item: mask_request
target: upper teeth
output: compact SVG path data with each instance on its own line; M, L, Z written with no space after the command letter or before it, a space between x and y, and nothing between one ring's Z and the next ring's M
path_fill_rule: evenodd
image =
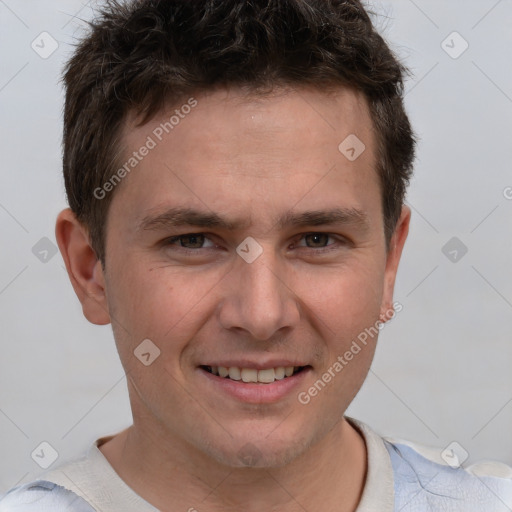
M291 366L287 367L280 367L258 370L257 369L233 367L211 366L211 371L214 375L218 375L221 377L228 377L231 379L248 383L271 383L276 380L280 380L286 377L293 375L294 371L300 368Z

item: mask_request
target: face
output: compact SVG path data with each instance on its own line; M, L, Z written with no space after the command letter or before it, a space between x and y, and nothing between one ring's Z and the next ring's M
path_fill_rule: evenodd
M390 309L399 250L386 253L379 182L375 169L375 141L367 106L363 97L346 89L334 95L308 90L282 90L264 98L249 97L236 90L222 90L195 97L192 108L173 107L142 127L128 121L123 136L126 162L136 150L138 162L116 189L108 215L104 280L110 316L121 361L127 373L135 425L223 463L240 467L250 454L259 466L278 466L293 460L333 429L365 380L374 352L376 336L346 358L356 338ZM353 133L366 147L356 160L349 146L343 154L338 145ZM161 128L177 108L181 114L168 133Z

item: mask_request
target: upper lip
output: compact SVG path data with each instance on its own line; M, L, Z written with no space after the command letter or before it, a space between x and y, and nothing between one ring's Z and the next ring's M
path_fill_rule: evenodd
M269 360L264 362L258 361L258 362L246 360L225 360L220 362L216 361L203 364L199 366L222 367L228 368L233 367L252 369L260 370L281 367L296 367L309 366L301 362L292 361L285 359L276 359L274 360Z

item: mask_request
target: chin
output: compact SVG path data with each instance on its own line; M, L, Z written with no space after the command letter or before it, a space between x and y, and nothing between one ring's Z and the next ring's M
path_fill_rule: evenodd
M280 436L276 436L277 429L267 435L242 435L231 438L228 443L216 444L212 443L202 449L206 454L221 464L233 468L257 468L268 469L286 466L302 455L313 445L324 436L327 432L320 432L306 436L302 433L296 432L282 432Z
M266 469L277 468L286 466L299 456L304 450L300 447L295 445L287 447L280 446L278 449L272 449L275 447L263 446L251 442L247 442L236 452L225 452L212 454L217 461L232 468L256 468Z

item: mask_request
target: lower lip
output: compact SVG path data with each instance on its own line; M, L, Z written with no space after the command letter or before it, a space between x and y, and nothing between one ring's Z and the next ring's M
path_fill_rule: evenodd
M199 367L198 371L208 380L207 383L215 386L221 391L241 401L249 403L273 403L281 400L300 388L311 368L307 367L301 371L291 376L280 380L276 380L272 383L246 383L242 381L237 381L227 378L215 375Z

